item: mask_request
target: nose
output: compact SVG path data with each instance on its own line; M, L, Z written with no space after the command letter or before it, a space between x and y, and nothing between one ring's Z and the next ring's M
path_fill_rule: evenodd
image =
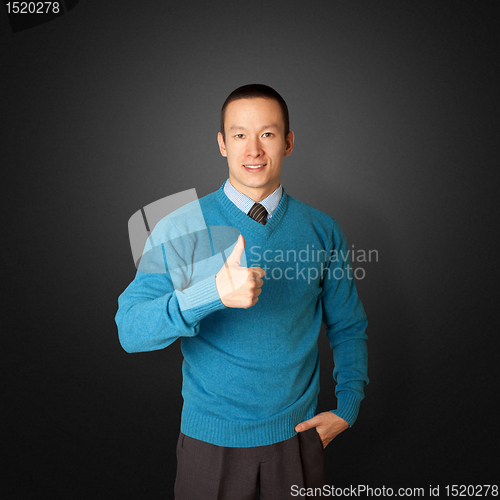
M258 138L254 137L255 138L248 138L246 145L246 152L247 156L252 157L258 157L262 155L263 151L260 142Z

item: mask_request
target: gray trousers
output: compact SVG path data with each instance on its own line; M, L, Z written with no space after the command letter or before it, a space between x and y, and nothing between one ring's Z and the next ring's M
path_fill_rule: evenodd
M177 472L175 486L175 500L255 500L258 491L261 500L275 500L304 498L297 494L300 488L320 488L326 484L326 476L323 446L317 430L313 428L298 434L287 440L271 445L246 448L220 447L180 434L177 446Z

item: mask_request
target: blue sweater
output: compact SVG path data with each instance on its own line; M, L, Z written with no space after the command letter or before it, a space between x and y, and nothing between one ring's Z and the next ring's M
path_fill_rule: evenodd
M366 317L353 280L346 239L336 221L324 213L296 200L284 191L275 213L266 226L254 221L235 206L226 196L222 188L164 218L156 225L146 249L135 278L121 295L116 320L121 344L128 353L163 349L180 337L183 356L183 406L180 429L184 434L219 446L244 447L268 445L293 437L295 425L316 415L319 389L319 359L317 342L322 320L333 351L336 386L337 409L332 411L352 425L356 419L367 382ZM238 232L244 236L246 261L242 265L262 267L266 271L262 292L256 305L247 309L226 308L220 300L215 284L215 276L234 246ZM221 240L224 229L233 230L231 247Z

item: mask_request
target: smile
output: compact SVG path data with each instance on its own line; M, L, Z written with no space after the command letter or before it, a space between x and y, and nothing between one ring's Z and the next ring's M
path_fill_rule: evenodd
M247 169L254 170L258 170L266 166L266 164L260 164L258 165L242 165Z

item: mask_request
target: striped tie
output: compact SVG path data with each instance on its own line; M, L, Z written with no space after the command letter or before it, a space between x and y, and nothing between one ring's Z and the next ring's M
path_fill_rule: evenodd
M251 218L264 225L266 224L267 220L267 211L261 204L257 203L256 202L250 210L248 214Z

